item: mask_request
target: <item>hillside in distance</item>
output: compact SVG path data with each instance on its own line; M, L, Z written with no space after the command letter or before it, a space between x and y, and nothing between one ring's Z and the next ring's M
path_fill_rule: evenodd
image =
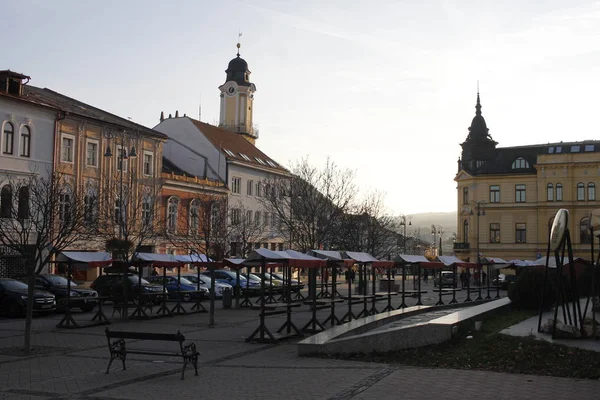
M411 225L407 227L407 235L416 234L423 240L427 242L433 242L432 228L432 224L439 228L441 226L443 242L451 241L455 232L457 232L457 213L455 212L439 212L421 213L409 215Z

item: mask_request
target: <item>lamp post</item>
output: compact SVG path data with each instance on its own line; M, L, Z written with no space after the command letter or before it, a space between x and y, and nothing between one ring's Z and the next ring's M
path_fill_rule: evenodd
M477 218L476 223L476 233L477 241L476 245L477 259L478 283L478 296L476 301L480 301L483 300L481 290L481 269L480 246L480 217L486 215L484 208L487 203L486 201L481 200L479 201L470 201L471 208L470 215L476 215ZM473 208L477 209L475 214Z
M130 150L127 151L126 141L127 131L124 130L116 133L112 130L107 130L103 132L103 137L110 140L111 139L116 142L118 138L120 142L117 154L117 165L120 171L119 180L119 216L118 220L119 230L119 239L122 240L125 235L125 225L127 216L127 212L124 201L123 194L123 184L125 164L125 160L137 158L137 155L135 145L132 144ZM114 155L109 144L107 144L104 156L109 159Z
M403 216L400 216L400 221L399 225L403 228L403 254L406 254L406 238L407 222L407 218L405 215L401 215ZM409 227L413 223L410 221L411 217L408 217L409 221L408 222Z

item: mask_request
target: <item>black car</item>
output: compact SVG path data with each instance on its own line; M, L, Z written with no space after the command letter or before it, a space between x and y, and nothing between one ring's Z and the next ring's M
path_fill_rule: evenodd
M13 316L19 316L25 314L28 297L28 285L15 279L0 278L0 312ZM47 312L54 311L56 307L56 303L54 295L45 291L34 289L34 293L33 312Z
M115 296L123 292L123 276L120 274L108 274L99 276L91 285L91 288L97 291L100 296L112 297L113 301ZM150 294L162 292L163 289L161 285L155 285L142 278L140 279L138 275L128 274L126 282L128 286L127 287L128 299L131 300L136 301L139 294ZM162 300L157 296L155 301L153 302L158 303Z
M64 310L66 306L68 291L68 281L65 277L58 275L44 274L36 277L35 288L47 291L55 295L58 310ZM70 308L79 308L84 312L92 311L98 303L98 293L94 290L85 288L76 284L71 280Z

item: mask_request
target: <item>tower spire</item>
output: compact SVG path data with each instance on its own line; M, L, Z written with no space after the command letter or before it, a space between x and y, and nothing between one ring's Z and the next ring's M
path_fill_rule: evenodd
M241 57L240 56L239 50L241 46L240 42L240 38L242 35L242 34L240 31L238 34L238 41L236 46L237 48L237 57Z
M476 113L477 116L481 116L481 108L480 99L479 90L477 93Z

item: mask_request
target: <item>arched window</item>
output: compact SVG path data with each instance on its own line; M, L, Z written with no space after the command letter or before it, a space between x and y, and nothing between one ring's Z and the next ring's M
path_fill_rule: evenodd
M9 185L5 185L0 192L0 218L11 218L12 214L13 204L13 200L12 187Z
M198 201L195 199L190 202L189 216L190 220L189 223L190 229L190 233L197 233L199 229L199 206Z
M18 200L18 219L25 220L29 219L29 187L22 187L19 189Z
M553 185L554 184L550 183L548 184L547 185L547 201L554 201L554 190Z
M178 208L179 204L179 200L175 197L171 197L168 202L167 211L167 229L172 232L175 232L177 227Z
M563 187L561 183L557 183L556 186L556 201L562 201L563 199Z
M577 184L577 199L578 201L582 201L585 200L585 185L581 182Z
M593 183L588 183L588 201L595 201L595 184Z
M512 165L512 169L520 169L529 168L530 166L529 164L524 158L520 157L514 161Z
M3 153L6 154L12 155L13 153L14 135L14 127L12 123L8 122L7 122L4 127L3 138Z
M463 223L463 240L466 244L469 240L469 225L468 220L465 219Z
M27 126L23 126L22 128L21 126L21 130L20 137L21 135L20 146L20 156L25 157L30 157L31 143L31 131L29 127Z
M585 217L581 219L580 224L580 243L583 244L587 244L591 243L592 237L590 230L590 222L589 217Z

